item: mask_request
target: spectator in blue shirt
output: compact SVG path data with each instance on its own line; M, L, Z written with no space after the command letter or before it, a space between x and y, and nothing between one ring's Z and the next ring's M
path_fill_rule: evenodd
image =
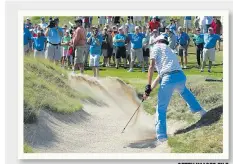
M187 50L188 52L188 47L190 43L190 38L187 33L184 32L182 27L179 27L178 30L178 53L181 59L181 62L182 68L186 69L187 67L187 61L188 63L187 58L188 54ZM183 61L183 57L184 59L186 61Z
M119 33L115 35L114 40L114 41L116 48L116 60L117 58L116 64L116 68L118 69L120 61L120 58L123 58L124 63L124 67L126 70L126 49L125 45L126 39L126 35L124 34L123 27L121 27L118 29Z
M212 27L209 27L208 29L208 33L206 34L204 34L204 41L203 58L203 62L201 70L202 73L204 70L204 68L206 64L206 61L209 60L209 67L208 71L209 73L211 72L212 62L215 61L215 47L218 40L220 40L220 35L216 34L215 35Z
M128 72L133 72L133 68L136 57L137 57L138 60L141 64L142 68L142 72L145 72L143 57L142 42L143 38L145 38L145 34L141 33L140 30L139 26L136 26L135 29L135 33L132 33L128 34L128 37L131 42L131 59L130 68Z
M90 61L89 66L92 67L93 73L94 73L94 77L99 77L99 62L101 54L101 48L103 39L101 34L99 34L98 29L97 27L93 27L93 34L89 37L87 41L90 45Z
M199 28L196 29L196 34L195 34L192 36L194 44L195 44L196 48L196 54L198 66L199 70L201 65L200 58L203 51L204 41L204 34L201 33L201 29Z
M33 37L32 39L34 52L34 58L37 57L45 58L45 52L44 54L45 47L46 39L45 37L41 35L41 31L37 31L37 37Z
M46 58L47 58L52 61L57 62L61 59L62 55L61 54L61 43L63 35L63 30L62 28L58 26L59 20L58 18L55 18L54 21L50 21L49 26L51 22L53 25L46 28L45 35L47 38L48 43L47 45ZM53 24L54 22L55 24Z
M84 66L86 67L88 64L88 59L90 46L87 42L86 45L86 50L83 52L85 53L84 58ZM91 29L92 28L87 28L86 38L92 37L91 36L92 34Z
M189 31L192 27L191 28L192 25L191 20L191 16L185 16L184 19L184 27L187 34Z
M31 41L31 37L32 37L30 32L28 28L25 27L25 24L24 26L24 52L25 54L29 52L29 42Z

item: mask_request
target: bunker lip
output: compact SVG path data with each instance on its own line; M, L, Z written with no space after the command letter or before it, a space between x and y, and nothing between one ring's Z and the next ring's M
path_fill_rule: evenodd
M96 79L87 75L69 75L69 85L73 88L75 92L86 93L94 101L83 100L83 109L72 114L59 114L45 110L41 110L37 123L33 124L26 124L25 129L24 138L33 148L36 152L45 153L142 153L151 153L158 152L169 153L170 149L166 143L157 147L153 147L151 140L155 139L154 117L144 111L142 105L131 121L125 131L121 133L122 130L129 119L135 111L141 101L138 97L134 89L119 78L111 78L111 77ZM174 127L168 128L174 131L185 126L177 123ZM168 126L174 126L171 124L168 122ZM170 134L174 132L167 132Z

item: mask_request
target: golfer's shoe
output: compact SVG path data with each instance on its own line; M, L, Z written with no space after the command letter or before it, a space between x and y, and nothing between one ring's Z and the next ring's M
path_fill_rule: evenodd
M197 113L199 113L202 118L207 112L206 110L202 109Z

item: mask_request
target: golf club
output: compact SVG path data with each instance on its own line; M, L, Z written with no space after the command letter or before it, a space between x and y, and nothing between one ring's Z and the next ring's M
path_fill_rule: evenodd
M144 100L143 98L142 100L138 107L135 111L134 113L124 128L121 133L123 133L126 128L131 120L135 114L139 109L141 105Z

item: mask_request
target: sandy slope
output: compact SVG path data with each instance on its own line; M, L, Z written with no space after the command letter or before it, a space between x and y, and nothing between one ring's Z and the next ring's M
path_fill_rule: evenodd
M146 153L155 152L170 152L170 149L166 143L155 147L153 143L155 138L154 127L154 117L145 113L142 107L126 129L124 134L120 133L140 103L133 89L120 80L112 78L107 78L98 80L85 76L70 76L70 84L76 91L87 93L92 96L92 99L83 102L84 108L81 110L72 114L68 114L64 115L44 110L40 112L39 121L35 124L29 125L25 125L24 139L38 152L65 153L111 153L142 152ZM185 125L178 123L170 122L168 125L169 134L172 134L176 130L183 127Z

